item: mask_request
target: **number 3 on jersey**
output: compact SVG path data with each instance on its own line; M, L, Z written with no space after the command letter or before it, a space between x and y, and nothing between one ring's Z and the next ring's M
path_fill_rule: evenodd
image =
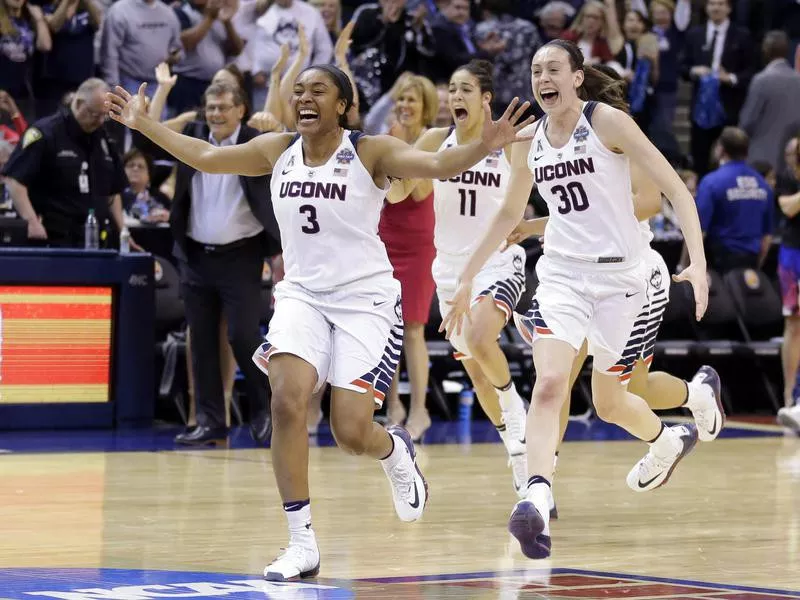
M567 214L573 210L579 212L588 209L589 203L587 195L581 183L573 181L569 183L565 186L557 185L551 188L551 193L558 195L560 204L557 208L560 214Z
M320 232L320 227L317 218L317 214L315 206L311 205L304 205L299 207L299 212L307 217L308 222L300 228L302 232L308 234L315 234Z
M468 216L472 217L476 216L476 190L466 190L462 188L459 188L460 206L460 214L463 216ZM469 200L469 207L468 204L468 198Z

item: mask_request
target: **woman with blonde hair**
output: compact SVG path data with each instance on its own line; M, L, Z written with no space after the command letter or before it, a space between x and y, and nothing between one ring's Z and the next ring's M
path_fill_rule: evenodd
M34 51L49 52L52 46L52 39L41 8L24 0L0 0L0 88L15 98L26 118L30 120L34 117L32 109L33 102L32 83L33 59Z
M561 35L562 39L574 42L580 49L587 64L605 64L613 61L624 45L624 38L620 29L614 0L588 0L582 7L570 28Z
M385 245L396 278L401 282L405 331L403 347L411 391L411 399L406 428L414 440L420 440L431 423L425 404L428 381L429 358L424 334L435 287L431 269L435 254L433 239L434 224L433 189L430 181L425 181L413 190L402 202L384 205L379 226L379 234ZM436 88L428 78L406 73L393 91L395 121L388 133L412 145L436 122L439 105ZM398 375L396 371L388 398L387 415L392 424L400 424L405 421L406 412L398 394Z

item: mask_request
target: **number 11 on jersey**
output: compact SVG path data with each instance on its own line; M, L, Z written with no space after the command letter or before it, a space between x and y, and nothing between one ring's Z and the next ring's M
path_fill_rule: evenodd
M466 190L460 187L459 191L460 201L460 214L463 216L467 216L474 217L476 214L476 190ZM467 212L467 201L469 197L469 212Z

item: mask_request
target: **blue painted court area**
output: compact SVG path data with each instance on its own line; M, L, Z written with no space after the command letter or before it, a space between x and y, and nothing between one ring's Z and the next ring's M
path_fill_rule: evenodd
M199 572L128 570L122 569L0 569L0 585L4 600L20 600L33 597L68 600L146 600L158 598L230 598L234 600L341 600L353 598L393 599L398 600L417 598L435 599L522 598L659 598L663 600L694 599L743 600L800 598L800 592L679 579L651 577L565 568L552 568L368 579L346 580L325 579L283 583L266 582L252 575Z
M39 452L126 452L186 450L186 447L175 446L172 438L183 429L173 426L164 426L147 429L119 430L74 430L0 432L0 452L28 453ZM436 421L425 435L423 442L427 444L449 444L500 443L497 432L490 422L485 420L475 420L464 422ZM634 439L619 427L594 419L588 421L570 421L566 437L566 441L617 441ZM729 423L721 433L720 438L771 437L784 435L779 428ZM247 427L236 427L231 429L228 447L238 449L255 448ZM334 441L327 423L323 423L317 436L311 436L311 444L317 446L334 446Z

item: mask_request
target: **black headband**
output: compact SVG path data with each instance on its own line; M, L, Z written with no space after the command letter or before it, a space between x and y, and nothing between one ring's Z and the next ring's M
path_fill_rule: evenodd
M346 101L345 113L349 110L353 103L354 99L354 92L349 78L341 69L329 64L313 65L305 69L301 74L310 70L320 70L325 72L331 76L339 90L342 97Z

